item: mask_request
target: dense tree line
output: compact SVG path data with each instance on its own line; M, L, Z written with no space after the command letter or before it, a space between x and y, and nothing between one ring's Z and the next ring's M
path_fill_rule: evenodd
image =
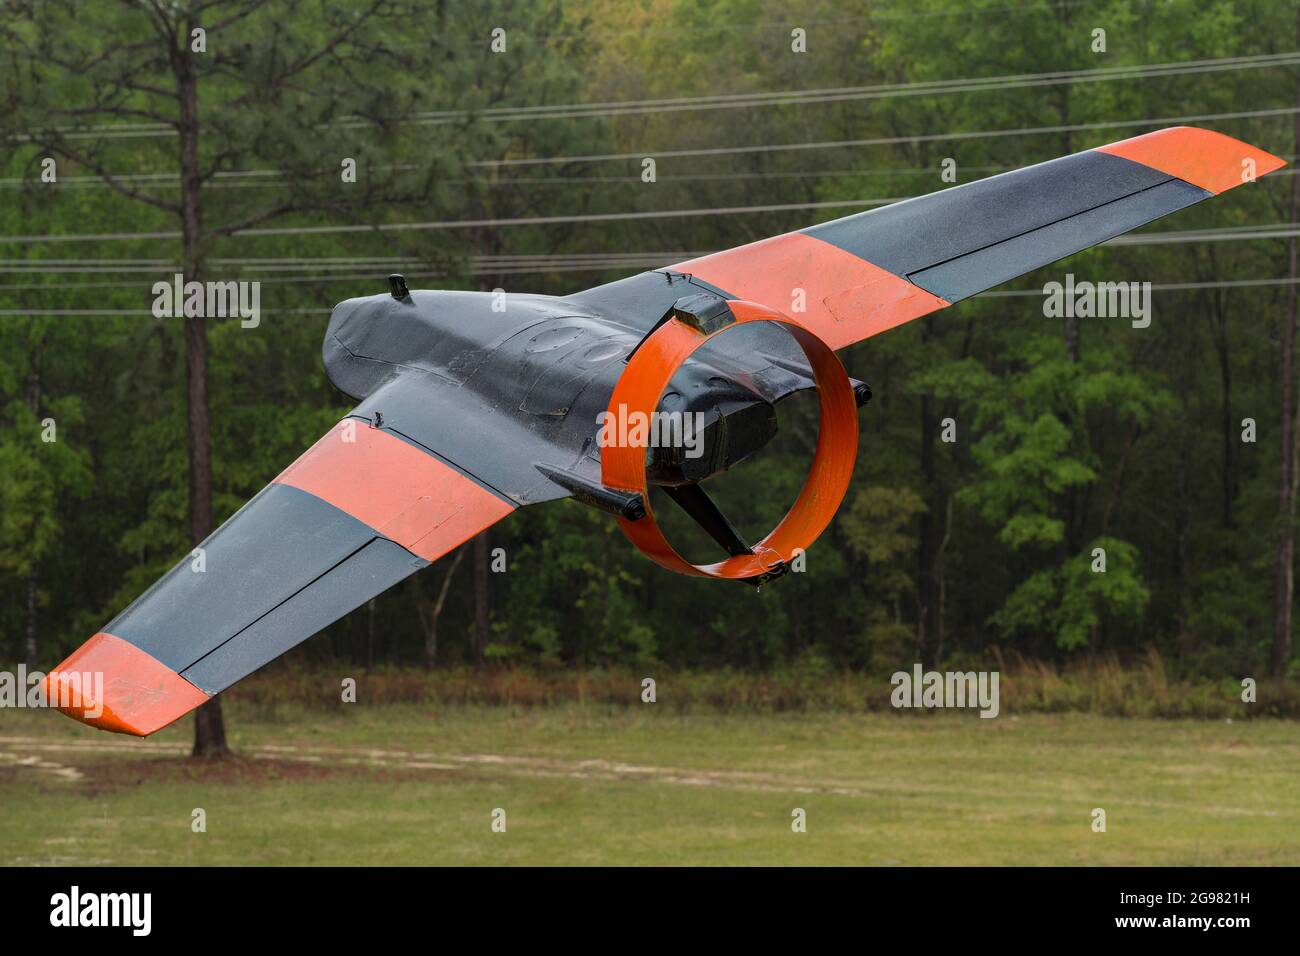
M386 273L403 270L415 288L492 288L560 294L847 213L844 207L535 225L499 224L524 217L813 204L913 196L1193 118L1293 161L1299 66L1237 66L1163 75L990 83L986 89L920 91L918 83L1261 56L1300 49L1293 5L1262 0L813 2L798 8L765 0L509 3L8 4L0 35L0 179L0 612L0 658L50 664L92 634L350 408L323 376L319 344L333 303L382 291ZM768 668L789 663L860 668L982 660L992 644L1038 658L1158 649L1183 672L1244 675L1266 669L1274 646L1275 558L1285 537L1284 350L1294 318L1295 239L1222 231L1297 221L1290 169L1156 224L1145 232L1218 230L1217 239L1099 246L1004 287L893 331L844 352L849 373L872 383L854 482L839 518L809 553L807 569L759 590L674 577L638 557L609 518L571 502L523 511L307 642L294 658L406 663L497 662ZM799 395L781 405L781 433L768 451L715 482L723 506L751 535L772 525L800 488L816 427L816 404ZM176 273L262 282L260 325L152 317L152 285ZM1152 322L1045 316L1043 286L1070 273L1083 280L1152 282ZM510 119L494 109L869 86L877 93L763 107L596 109L589 114ZM256 228L469 220L481 226L382 232L260 234ZM559 265L517 256L647 253L647 265ZM710 550L683 521L671 529L703 558ZM158 238L58 241L131 232ZM192 25L204 28L205 51L193 50Z

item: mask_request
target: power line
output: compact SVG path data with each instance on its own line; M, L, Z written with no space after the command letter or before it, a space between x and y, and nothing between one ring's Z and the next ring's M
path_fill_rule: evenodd
M735 172L657 176L656 182L698 182L744 180L796 179L832 177L873 177L903 175L935 175L937 166L900 167L869 170L853 169L753 172ZM479 185L489 187L551 185L631 184L646 185L638 174L619 176L528 176L521 178L486 180L452 179L439 181L444 185ZM74 186L80 188L111 188L98 175L61 178L54 183L41 183L37 180L12 177L0 180L0 188L21 188L25 186ZM289 178L279 170L267 170L283 178L254 182L217 182L208 184L205 188L282 188ZM148 177L114 177L120 181L139 179L161 188L180 188L180 176L173 174L159 174ZM962 167L962 173L995 173L1022 168L1018 166L996 165ZM405 165L380 167L385 171L402 171L416 167Z
M587 222L734 214L893 203L902 200L894 198L708 209L654 211L650 212L500 220L454 221L441 223L408 223L365 226L288 227L281 229L252 231L259 235L270 235L461 228L490 225L552 224L558 222ZM1294 236L1300 223L1282 223L1203 230L1175 231L1171 230L1122 236L1105 241L1102 245L1154 245L1206 241L1288 238ZM161 237L176 238L179 234L133 234L59 237L0 237L0 242L77 241L133 239ZM0 260L0 273L9 272L29 273L47 271L41 267L48 260L25 259L21 260ZM151 268L124 268L98 264L80 268L70 268L68 272L150 272ZM395 260L383 257L372 257L376 264L391 263ZM80 260L56 260L67 262L80 262ZM123 263L132 260L112 260Z
M942 95L1055 85L1199 74L1294 65L1300 61L1300 50L1284 53L1169 63L1108 67L1079 70L850 87L781 91L582 104L502 107L482 111L474 116L491 121L514 121L532 119L602 118L652 113L828 103L926 95ZM464 110L419 113L405 122L422 125L463 121L471 115Z
M323 267L340 265L351 266L368 263L378 265L425 264L431 261L424 256L369 256L228 257L209 257L206 262L213 265L258 266L306 265ZM707 254L693 251L648 251L630 253L612 252L578 253L475 255L471 257L474 261L487 264L509 264L558 261L562 262L657 257L667 262L673 257L686 258ZM0 267L27 268L35 272L51 265L72 266L144 266L170 268L179 266L178 260L169 258L24 258L20 259L0 259Z
M477 168L517 167L610 161L698 157L704 156L822 150L929 142L960 141L1062 133L1163 126L1172 124L1286 117L1300 112L1300 108L1289 107L1271 109L1096 122L1007 129L962 131L829 141L812 141L797 143L729 146L667 150L649 150L632 153L609 153L474 161L467 165ZM283 170L220 171L214 178L287 177ZM135 176L116 177L125 182L158 182L163 179L180 182L176 174L140 174ZM862 171L857 175L890 175L894 170ZM387 170L403 170L417 168L411 164L382 167ZM22 184L28 181L13 178L0 181L0 185ZM565 177L565 181L591 182L587 177ZM1004 167L972 167L972 169L1016 169L1020 166ZM507 181L524 185L532 179ZM691 179L699 177L683 176L679 179ZM750 175L785 175L776 173ZM674 177L657 177L662 181ZM468 183L472 181L458 180L453 182ZM83 177L88 181L99 177ZM724 177L730 174L713 174Z
M747 213L802 210L888 203L898 199L853 200L694 210L677 210L431 222L341 226L275 227L240 230L230 235L239 236L445 230L523 225L545 225L680 217L694 215L729 215ZM1289 116L1300 112L1300 107L1151 119L1126 120L1003 130L992 130L808 143L663 151L649 154L656 158L884 145L908 142L948 141L1148 126L1235 119ZM179 230L162 232L14 236L0 237L0 243L157 240L181 238ZM641 158L648 154L636 153L488 161L476 165L496 166Z
M509 265L473 264L461 270L443 270L421 273L411 272L407 275L450 275L454 274L485 275L535 274L658 268L669 262L682 261L685 257L628 257L594 261L571 261L521 263ZM263 283L333 281L339 278L359 279L387 275L397 264L387 262L374 265L369 272L347 276L320 275L321 270L332 271L330 267L315 266L308 264L276 270L263 267L254 267L258 273L272 272L277 278L258 279ZM0 274L61 276L96 274L119 275L137 273L170 281L179 266L165 268L102 269L18 270L0 269ZM110 283L62 283L57 287L50 283L0 284L0 293L17 289L40 289L50 292L73 292L85 288L141 288L149 279L132 282ZM281 278L285 273L311 273L301 278ZM363 264L347 267L353 270L368 267ZM347 272L347 268L339 265L338 270ZM243 276L241 269L237 274Z
M1173 124L1287 116L1300 112L1300 107L1284 108L1131 120L1124 120L1010 129L909 135L830 141L818 141L789 144L735 146L566 156L478 161L470 165L492 167L543 165L583 162L640 160L650 156L657 159L827 149L942 141L952 141L1141 127L1158 127Z
M713 22L691 24L689 30L699 33L727 33L773 31L788 31L795 27L816 27L879 21L905 21L918 19L953 18L964 16L976 17L1002 14L1039 15L1051 14L1052 10L1080 6L1086 0L1054 0L1038 6L1027 7L1023 4L997 7L979 7L968 5L934 10L912 11L904 13L892 11L882 12L874 8L862 16L741 23L715 18ZM633 30L610 30L588 29L540 34L522 32L525 40L588 39L592 36L632 36L679 35L683 27L675 25L643 26ZM458 35L469 38L480 38L482 33L476 31L459 31ZM418 44L401 44L398 48L413 48ZM659 21L672 19L660 16Z
M1282 286L1300 284L1300 278L1280 277L1274 278L1177 283L1153 283L1150 287L1152 292L1187 291L1202 289L1237 289ZM153 317L152 310L138 309L107 310L95 309L0 309L0 316L19 317L50 316L62 317L123 316ZM328 308L302 308L294 309L262 310L259 315L264 318L279 315L328 315L333 311ZM1042 289L992 291L977 293L976 298L1042 297Z
M1284 223L1259 226L1230 227L1218 229L1175 231L1164 231L1118 236L1101 244L1105 245L1160 245L1214 241L1239 241L1244 240L1290 238L1300 234L1297 230L1300 223Z
M70 316L97 317L120 316L144 316L153 317L151 310L129 309L114 310L110 309L46 309L24 310L0 309L0 316L18 316L22 317L43 316ZM259 310L259 317L264 317L285 314L328 314L333 310L329 309L305 309Z
M711 253L696 252L656 252L564 255L479 257L457 273L447 270L411 272L410 277L440 277L452 274L485 275L516 275L594 272L660 267ZM278 263L278 272L313 272L306 276L256 280L268 284L373 280L398 265L422 264L417 257L365 257L356 259L338 258L330 262L308 259ZM1300 237L1300 223L1275 223L1208 230L1164 231L1114 238L1101 245L1164 245ZM108 266L87 268L67 267L58 270L15 268L0 261L0 273L61 275L100 272L121 274L131 272L163 276L163 271L180 268L175 264L154 262L148 266L124 268ZM142 288L141 282L75 283L56 290L48 283L20 285L0 285L0 293L21 289L55 292L75 292L84 288ZM212 264L277 271L277 264L268 265L266 260L214 260ZM332 276L319 274L333 269L364 268L369 263L375 271ZM35 264L46 260L23 260ZM73 264L79 260L57 260Z
M1026 74L803 90L791 90L654 99L489 108L478 112L460 109L421 112L396 120L404 125L441 125L476 119L489 122L508 122L565 119L610 118L619 116L819 104L916 96L932 96L1087 83L1202 74L1289 66L1300 63L1300 50L1282 53ZM174 137L178 132L170 123L123 123L67 132L67 139L116 139ZM367 120L353 117L329 125L339 129L367 128L372 124ZM29 141L30 137L17 137L18 141Z
M888 199L852 200L714 208L710 209L667 210L621 213L602 213L532 217L357 225L261 228L236 231L231 236L379 233L410 231L431 231L525 225L547 225L675 218L705 215L723 215L880 205L896 202L896 198ZM182 236L178 230L161 232L15 236L0 237L0 243L17 243L103 241L130 241L144 239L177 239Z
M605 271L654 268L708 254L700 251L677 251L622 254L595 254L568 256L478 256L464 269L407 272L408 277L440 277L455 274L484 275L514 275ZM313 275L259 279L262 284L287 284L369 280L385 275L397 266L422 265L427 261L412 257L376 257L376 258L325 262L309 259L269 266L258 260L208 260L212 266L233 265L239 269L278 270L284 272L309 272ZM0 263L0 273L55 276L76 275L96 272L113 274L138 273L167 278L181 266L171 262L155 262L146 266L123 268L80 268L75 265L80 260L56 260L74 266L57 269L16 268ZM48 282L0 285L0 294L15 291L37 291L74 294L86 288L124 288L142 290L148 280L62 283L61 287ZM357 269L372 266L374 271L345 275L320 275L321 271ZM55 260L24 260L34 265Z

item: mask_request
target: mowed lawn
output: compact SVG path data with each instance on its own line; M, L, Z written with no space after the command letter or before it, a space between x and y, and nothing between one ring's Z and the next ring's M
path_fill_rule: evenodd
M284 709L272 714L229 705L227 716L237 760L198 763L183 755L192 731L189 719L145 742L94 732L51 712L0 710L0 863L8 865L93 864L828 864L853 865L1082 864L1300 864L1300 724L1281 721L1154 721L1039 714L982 720L968 714L779 715L675 713L658 705L610 710L573 705L531 710L351 705L332 713ZM1106 810L1106 833L1092 831L1093 808ZM806 812L806 833L791 831L794 809ZM206 815L206 832L191 831L196 808ZM491 829L495 810L504 811L506 832Z

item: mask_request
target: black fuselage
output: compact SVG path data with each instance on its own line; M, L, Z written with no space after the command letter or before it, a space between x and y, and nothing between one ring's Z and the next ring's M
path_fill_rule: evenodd
M645 331L582 300L528 294L416 290L400 298L387 294L347 300L335 308L324 342L326 372L337 387L360 402L354 414L371 419L377 414L386 426L423 445L522 504L563 495L543 469L557 468L599 478L598 416L607 409L613 388ZM660 411L703 416L702 453L686 454L678 447L654 448L647 459L652 482L666 486L694 482L726 469L760 449L776 433L776 412L744 367L724 355L701 354L678 370L660 403ZM413 376L422 388L388 388L399 379L408 384Z

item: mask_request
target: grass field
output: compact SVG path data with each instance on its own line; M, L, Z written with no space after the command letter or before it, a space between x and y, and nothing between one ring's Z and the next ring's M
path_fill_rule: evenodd
M197 763L184 756L192 728L188 720L144 742L103 734L46 711L0 711L0 863L7 865L90 864L997 864L1300 864L1300 725L1287 721L1157 721L1072 714L1007 716L985 721L968 714L760 715L672 714L647 704L635 709L564 706L534 709L350 705L334 715L294 709L271 714L236 704L227 710L237 760ZM1091 812L1099 806L1107 812L1107 833L1093 833ZM807 832L791 832L793 808L806 810ZM206 833L190 829L195 807L206 812ZM492 832L492 812L505 810L507 832Z

